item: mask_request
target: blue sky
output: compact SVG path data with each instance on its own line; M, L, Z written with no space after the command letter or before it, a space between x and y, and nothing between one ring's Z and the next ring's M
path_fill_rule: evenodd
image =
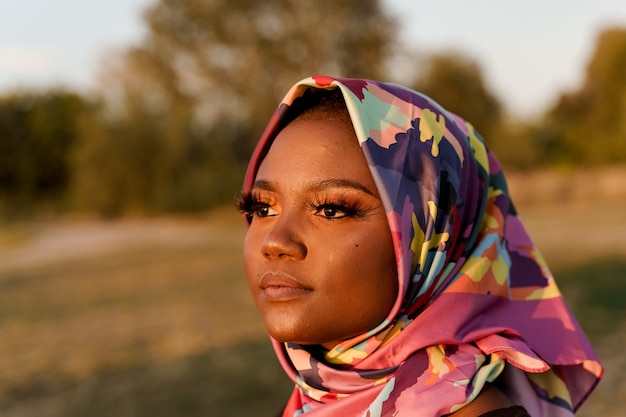
M430 0L383 0L383 4L397 17L405 45L422 53L445 50L455 50L465 53L479 62L492 89L510 109L521 115L537 114L564 90L576 87L580 82L597 34L604 27L611 25L626 27L626 0ZM14 89L63 85L86 89L94 84L98 69L106 53L139 42L145 33L139 13L153 0L0 0L0 92Z
M153 0L0 0L0 92L19 87L42 87L59 84L86 88L92 84L102 57L109 51L121 48L140 41L145 31L141 18L141 11Z

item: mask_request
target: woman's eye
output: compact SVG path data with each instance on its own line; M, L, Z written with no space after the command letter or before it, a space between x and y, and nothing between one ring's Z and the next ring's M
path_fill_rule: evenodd
M339 219L350 215L349 210L348 209L333 205L326 205L321 207L316 211L315 215L321 216L329 220L334 219Z
M255 216L260 217L267 217L274 216L278 213L277 212L276 210L271 208L268 204L262 203L258 203L253 206L252 211Z

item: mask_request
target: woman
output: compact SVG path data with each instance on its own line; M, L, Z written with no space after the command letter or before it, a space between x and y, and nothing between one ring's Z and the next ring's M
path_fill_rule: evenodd
M249 287L264 320L280 362L296 386L282 415L341 416L572 416L604 373L586 338L566 306L549 271L518 218L510 200L501 168L472 126L423 95L400 86L365 80L313 77L299 82L289 91L265 131L249 164L239 205L250 225L244 244L244 264Z

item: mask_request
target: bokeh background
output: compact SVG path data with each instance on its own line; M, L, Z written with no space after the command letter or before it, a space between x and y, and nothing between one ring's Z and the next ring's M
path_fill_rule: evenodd
M240 251L245 228L232 203L253 145L282 95L298 79L314 74L363 77L400 82L429 94L446 107L472 121L502 161L519 213L548 261L566 297L608 369L605 378L578 416L621 416L626 396L626 356L622 354L626 331L626 4L622 0L505 2L493 0L428 2L405 0L60 0L52 2L0 0L0 415L12 417L145 416L271 416L283 405L291 386L277 363L244 282Z

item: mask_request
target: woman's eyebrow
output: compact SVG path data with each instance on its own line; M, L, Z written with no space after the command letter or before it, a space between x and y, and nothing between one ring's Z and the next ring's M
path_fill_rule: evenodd
M352 180L346 179L329 179L315 182L307 186L307 191L312 192L317 192L322 191L329 188L351 188L359 190L374 197L378 198L377 193L371 190L362 184L358 182Z
M306 192L319 192L331 188L352 188L363 192L374 197L379 198L378 194L374 191L371 190L359 182L347 179L328 179L326 180L316 181L306 185ZM273 192L276 189L270 181L262 180L256 180L250 189L256 189Z
M266 191L274 191L274 187L272 185L269 181L261 180L256 180L253 184L251 188L252 189L258 189Z

